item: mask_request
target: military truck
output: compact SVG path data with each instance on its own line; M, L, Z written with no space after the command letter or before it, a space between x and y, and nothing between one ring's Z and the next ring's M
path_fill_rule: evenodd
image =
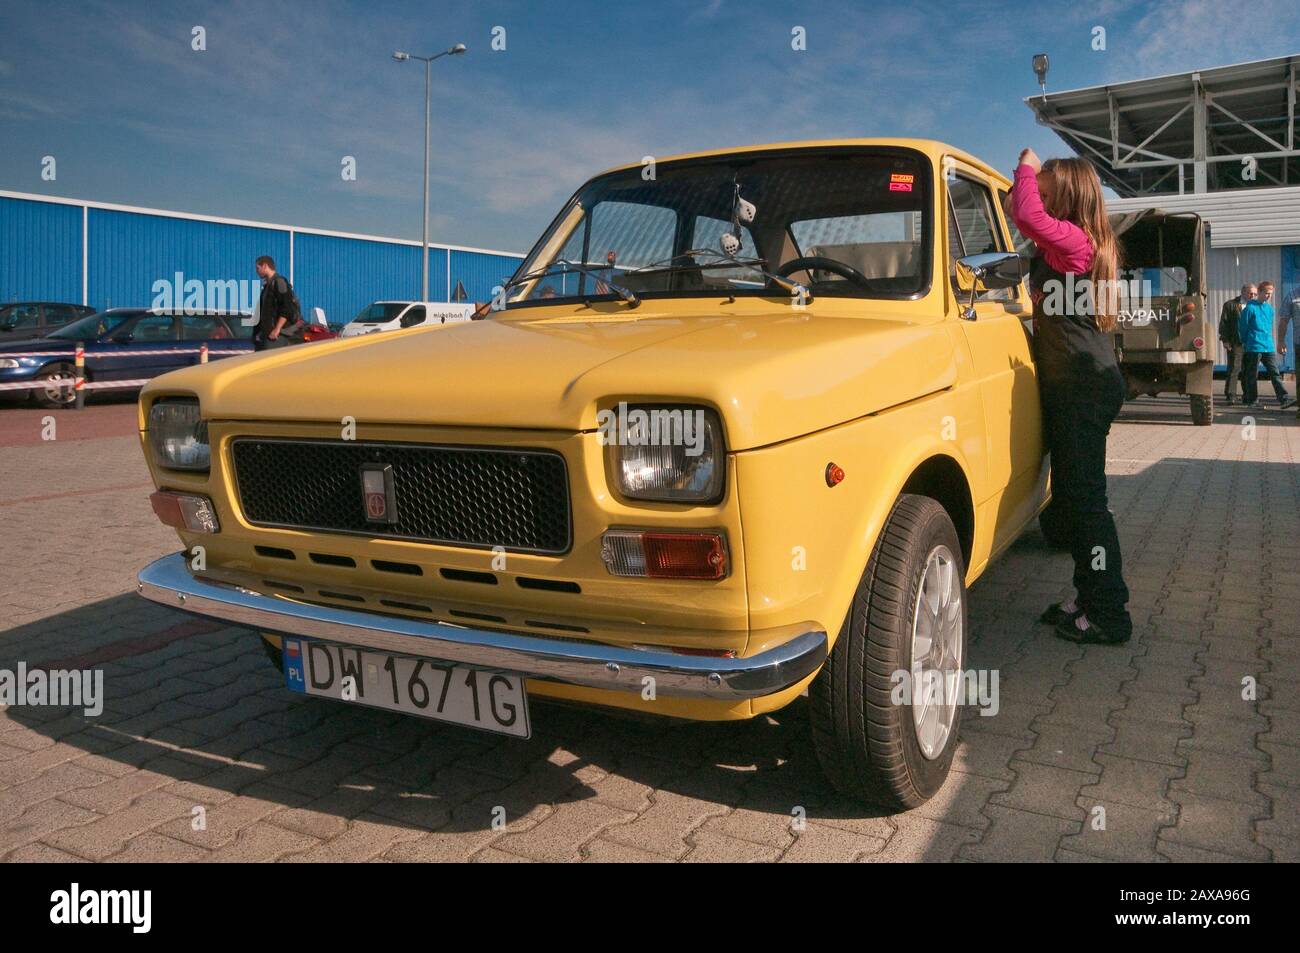
M1169 213L1156 208L1111 215L1110 220L1121 247L1121 295L1115 337L1116 354L1128 388L1128 398L1169 392L1189 395L1192 420L1197 425L1210 425L1213 420L1213 372L1216 361L1217 335L1207 310L1204 261L1205 223L1196 213Z

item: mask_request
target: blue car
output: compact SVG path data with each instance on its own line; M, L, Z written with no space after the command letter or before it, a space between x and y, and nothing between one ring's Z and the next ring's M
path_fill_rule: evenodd
M75 376L75 349L78 341L85 344L85 375L88 383L109 385L113 382L144 381L174 369L200 362L199 348L206 343L211 360L251 351L253 327L250 316L209 312L185 314L138 309L116 308L89 315L41 338L0 345L0 384L30 382L38 385L26 391L40 407L67 407L76 399L71 384ZM13 391L5 387L0 393Z

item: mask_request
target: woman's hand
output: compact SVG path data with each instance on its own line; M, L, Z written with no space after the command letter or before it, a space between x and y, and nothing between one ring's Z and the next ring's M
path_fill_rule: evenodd
M1031 148L1026 148L1020 153L1019 160L1019 164L1028 165L1034 170L1035 174L1040 173L1043 164Z

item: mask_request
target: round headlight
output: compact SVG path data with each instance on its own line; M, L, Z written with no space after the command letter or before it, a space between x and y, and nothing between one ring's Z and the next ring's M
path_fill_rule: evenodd
M201 420L198 400L190 398L164 398L151 407L149 417L149 440L157 461L164 467L183 470L208 470L210 465L207 422Z
M620 493L630 499L676 502L711 503L721 499L724 491L725 451L721 422L715 410L696 406L630 406L622 402L617 407L600 412L601 441L612 447L613 469Z

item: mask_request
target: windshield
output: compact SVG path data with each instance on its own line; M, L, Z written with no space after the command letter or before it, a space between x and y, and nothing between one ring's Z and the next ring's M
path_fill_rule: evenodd
M929 282L929 162L909 149L786 150L662 164L649 179L641 167L601 176L582 188L520 268L507 291L507 306L549 303L557 300L614 297L619 288L646 297L734 294L789 296L771 275L793 279L814 294L903 299L921 294Z
M374 303L362 309L353 319L353 323L385 323L395 319L408 304L400 303Z
M87 341L93 340L115 329L125 321L141 313L133 311L122 311L118 312L102 312L85 317L50 333L48 337L54 338Z

